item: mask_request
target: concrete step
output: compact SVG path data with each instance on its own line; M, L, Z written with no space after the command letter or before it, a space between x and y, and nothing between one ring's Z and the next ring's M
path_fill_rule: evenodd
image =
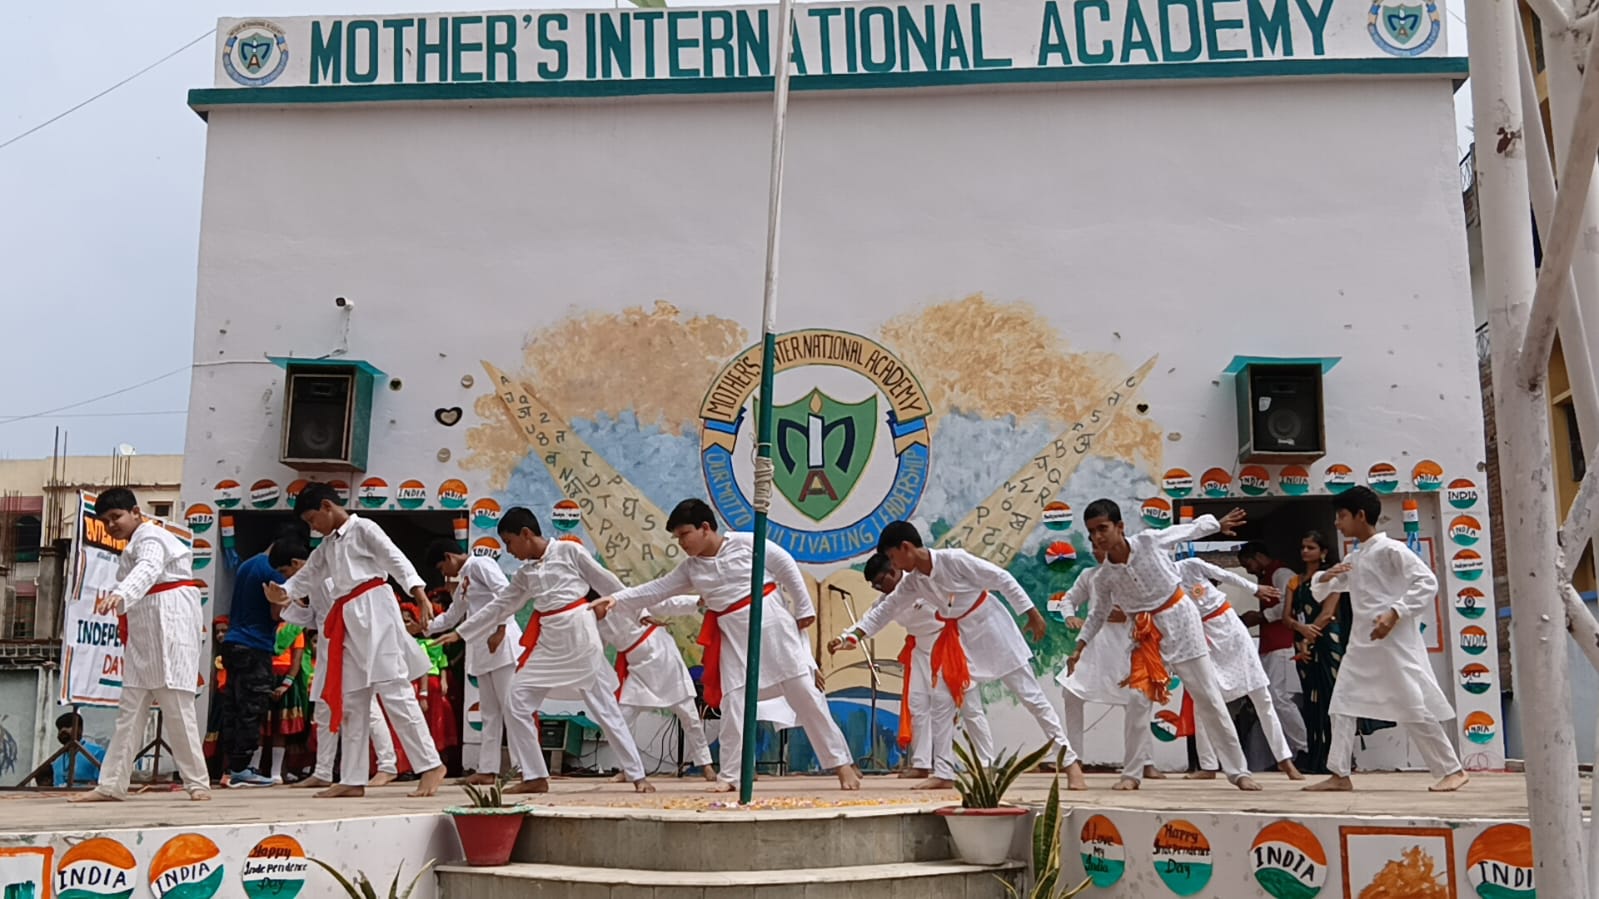
M440 899L726 899L1003 899L1009 895L1004 885L1019 885L1025 866L1018 861L988 868L947 861L935 861L748 871L667 871L543 864L513 864L498 868L444 867L437 869ZM815 860L825 865L825 856Z
M946 823L923 807L900 807L878 809L857 807L774 812L710 814L683 810L628 810L537 808L526 821L512 856L514 862L549 865L693 872L803 869L819 866L853 866L950 860L953 856Z

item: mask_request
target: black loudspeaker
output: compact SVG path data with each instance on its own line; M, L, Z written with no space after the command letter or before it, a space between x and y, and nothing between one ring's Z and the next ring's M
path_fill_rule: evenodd
M1255 362L1246 366L1235 376L1238 402L1239 460L1247 462L1287 463L1312 461L1325 455L1326 449L1322 379L1324 370L1318 364L1278 364Z
M291 365L287 372L283 434L280 462L298 470L365 470L372 397L371 379L355 368L318 365L304 367Z

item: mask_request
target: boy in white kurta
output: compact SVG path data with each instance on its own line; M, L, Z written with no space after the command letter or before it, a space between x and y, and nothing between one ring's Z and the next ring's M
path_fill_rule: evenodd
M329 705L330 729L340 734L345 763L340 783L315 794L322 798L364 796L369 777L367 766L351 764L368 751L371 699L378 696L413 769L422 775L414 796L433 796L446 774L411 683L431 669L430 661L418 643L408 634L387 578L392 575L413 597L425 625L433 611L424 584L407 558L376 524L345 511L335 490L324 483L311 483L295 498L295 511L313 530L327 535L300 571L281 585L265 584L268 599L282 607L332 581L330 591L336 598L325 620L329 655L319 661L324 681L320 698Z
M1312 595L1319 601L1334 593L1348 593L1353 615L1349 640L1330 703L1333 730L1328 760L1329 779L1305 788L1311 791L1350 791L1356 721L1361 717L1398 722L1422 754L1432 775L1441 779L1429 789L1434 792L1452 792L1470 781L1442 723L1456 716L1434 675L1420 629L1422 612L1434 601L1438 588L1437 578L1415 552L1374 527L1381 514L1381 498L1371 489L1358 485L1333 498L1336 528L1346 537L1360 542L1358 548L1341 563L1312 579Z
M1235 509L1219 521L1210 515L1162 530L1151 529L1127 536L1118 504L1104 498L1091 503L1084 513L1084 527L1095 550L1106 557L1094 582L1096 597L1103 595L1107 602L1096 602L1080 638L1091 643L1114 607L1131 617L1133 645L1126 685L1142 692L1155 704L1166 704L1171 667L1194 698L1196 719L1206 727L1219 751L1219 761L1229 780L1241 790L1256 791L1261 788L1250 776L1235 727L1225 705L1198 609L1184 591L1181 576L1169 548L1216 532L1229 533L1246 519L1243 509Z
M668 711L676 717L681 727L687 757L708 782L716 779L709 746L696 703L696 694L690 673L669 631L656 619L694 613L699 603L696 596L679 596L663 601L643 616L634 611L617 610L598 621L600 636L615 652L614 668L620 687L616 694L631 733L645 712Z
M889 562L886 555L878 553L868 559L863 572L867 581L883 595L857 623L827 645L830 653L855 647L861 640L876 636L891 620L898 623L907 631L906 648L901 651L902 676L905 686L901 714L908 719L909 735L910 769L900 776L926 778L932 773L933 730L931 716L933 690L931 660L932 647L943 628L934 608L923 600L915 600L907 604L888 601L904 575ZM960 723L985 765L994 759L993 740L981 697L970 692L959 708Z
M473 775L466 779L467 784L490 785L496 783L501 764L501 750L505 729L505 720L515 668L516 652L522 636L521 628L512 616L507 616L485 639L466 643L465 672L477 680L482 727L482 740ZM485 556L468 556L455 541L439 540L430 546L424 563L434 567L447 579L456 580L451 607L431 622L427 633L437 635L456 627L470 615L486 608L509 583L496 560Z
M510 684L507 724L512 755L521 772L522 783L508 790L515 793L547 793L549 774L533 719L547 698L580 700L617 755L622 773L638 792L653 792L636 745L616 697L619 683L605 655L595 618L603 609L587 602L591 591L614 592L623 584L595 560L580 543L544 538L537 518L525 507L512 507L501 517L497 528L509 552L524 563L489 603L471 613L456 629L439 638L438 644L484 641L524 606L532 603L534 612L518 644L517 670Z
M1057 715L1031 669L1032 654L1014 618L999 601L990 602L992 591L998 591L1015 614L1026 616L1028 632L1036 642L1045 636L1045 619L1009 572L961 549L932 550L924 547L920 533L909 522L895 521L884 527L877 547L904 576L886 602L902 608L919 600L931 606L941 627L931 654L931 675L934 683L930 713L933 729L933 774L918 789L947 789L954 785L954 716L970 688L992 681L1002 681L1061 751L1070 790L1087 789L1082 768Z
M1153 764L1152 703L1143 693L1121 686L1128 676L1131 647L1130 624L1125 616L1112 612L1090 645L1080 634L1076 649L1056 678L1063 689L1065 725L1069 739L1076 745L1084 745L1084 722L1087 702L1123 707L1124 764L1121 776L1113 790L1138 789L1142 779L1165 779ZM1081 573L1063 598L1063 612L1069 620L1079 612L1091 609L1095 603L1109 600L1094 597L1093 582L1099 567ZM1096 551L1096 559L1103 564L1103 554Z
M670 574L603 598L600 602L637 613L677 595L698 594L706 611L699 641L704 648L702 684L707 704L720 709L720 773L712 791L735 791L741 775L750 596L754 548L752 535L740 532L719 533L715 514L705 502L693 498L677 504L666 523L686 557ZM759 694L763 700L781 696L791 708L824 769L834 769L844 790L860 789L860 778L847 744L816 682L817 667L801 630L815 621L814 603L796 561L780 547L769 541L766 550L766 584L763 592ZM779 585L793 609L773 595Z
M316 758L312 776L293 784L293 788L326 788L335 782L334 767L340 743L331 728L331 714L327 703L321 699L325 678L325 666L320 662L328 657L326 619L335 601L325 580L321 586L313 584L307 598L308 604L292 603L280 609L281 620L314 631L316 635L316 649L310 693L313 704L313 725L316 730ZM373 696L370 705L368 728L371 745L376 756L378 773L369 777L368 786L382 786L394 781L397 776L397 757L391 735L377 697ZM279 538L269 550L269 562L286 580L300 571L310 554L310 549L298 539ZM368 765L365 754L349 764Z
M102 762L97 789L74 797L73 802L122 800L126 795L137 741L144 732L144 720L152 700L165 712L167 725L163 736L167 739L191 800L211 799L195 706L200 664L200 643L205 626L200 601L200 583L192 578L192 551L159 524L145 520L132 491L117 487L97 494L96 514L113 538L128 541L118 560L117 585L96 599L95 612L125 616L122 684L115 732Z
M1280 769L1292 780L1304 780L1293 761L1294 751L1286 737L1275 706L1270 681L1249 632L1222 592L1212 584L1218 581L1241 587L1268 601L1279 600L1281 595L1274 587L1258 584L1195 556L1177 561L1185 589L1189 591L1199 610L1224 700L1230 702L1247 695L1256 712L1264 736ZM1199 772L1189 776L1194 779L1213 777L1218 765L1215 752L1207 731L1195 720Z

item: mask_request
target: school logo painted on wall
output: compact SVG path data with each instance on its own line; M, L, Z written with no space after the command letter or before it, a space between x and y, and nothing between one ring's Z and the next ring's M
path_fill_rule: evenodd
M1162 477L1162 490L1170 497L1176 499L1186 498L1192 492L1194 484L1192 476L1186 469L1174 468L1167 471Z
M570 499L564 499L555 503L551 513L551 519L553 524L558 531L569 532L575 529L581 522L581 508L579 503Z
M1199 828L1190 822L1180 819L1165 823L1155 835L1152 850L1152 860L1157 874L1172 892L1180 896L1189 896L1202 891L1212 876L1212 853L1208 840Z
M1472 625L1463 628L1460 633L1460 647L1464 653L1475 656L1483 654L1488 648L1488 634L1481 626Z
M427 500L427 488L422 481L414 479L408 479L401 482L396 491L396 498L399 505L402 509L411 510L419 509L425 505Z
M1480 663L1470 663L1461 668L1459 673L1462 687L1468 692L1477 696L1487 692L1491 686L1491 672L1486 666Z
M1529 828L1521 824L1510 823L1497 825L1484 830L1470 845L1467 858L1467 879L1481 899L1532 899L1536 896L1532 836Z
M151 859L148 870L150 890L155 899L210 899L217 894L222 884L225 870L218 846L208 838L198 834L188 833L176 836L164 844Z
M251 20L239 24L229 31L223 47L223 66L230 78L242 85L255 87L269 84L278 78L286 68L289 58L285 32L273 23L265 20Z
M137 862L131 852L120 842L106 838L91 838L69 848L62 855L55 873L55 894L58 899L129 899L136 887Z
M1201 491L1207 498L1224 498L1229 494L1232 482L1232 476L1227 470L1219 468L1212 468L1207 470L1202 474L1200 484Z
M1466 738L1473 743L1481 745L1492 742L1496 734L1496 722L1493 716L1483 711L1473 711L1466 716L1463 725L1463 731Z
M819 329L787 333L776 338L776 392L796 398L775 404L773 441L774 485L788 507L776 509L770 536L803 563L833 563L871 552L884 525L911 516L926 486L930 461L929 400L913 373L886 348L867 338L845 332ZM753 438L754 418L752 400L760 379L761 346L755 344L726 365L713 380L702 403L702 469L712 502L732 529L749 529L755 511L739 478L753 476L738 469Z
M1123 839L1114 823L1103 815L1095 814L1086 821L1080 833L1080 854L1084 870L1096 888L1105 889L1117 883L1125 873L1126 853Z
M293 899L303 891L309 866L303 847L295 838L285 835L273 835L261 840L250 850L243 863L241 878L244 890L249 899Z
M192 533L197 535L209 531L215 522L215 513L211 506L203 504L195 504L188 507L185 513L185 521L187 526Z
M1442 488L1443 467L1433 460L1422 460L1413 467L1412 474L1412 482L1416 489L1423 492L1436 492Z
M1446 499L1451 506L1460 510L1468 510L1473 508L1479 503L1479 496L1477 485L1469 479L1459 478L1451 481L1446 490Z
M1308 494L1310 487L1310 475L1308 470L1302 466L1296 465L1291 465L1282 469L1279 475L1279 484L1284 494L1291 496L1302 496Z
M1474 587L1465 587L1456 594L1455 609L1465 618L1474 620L1482 617L1486 610L1486 596L1482 591Z
M1326 883L1328 870L1325 852L1318 838L1303 825L1286 820L1270 823L1260 831L1251 846L1250 858L1253 875L1263 891L1276 899L1313 899Z
M1242 490L1248 496L1262 496L1268 491L1270 484L1270 477L1268 472L1263 466L1251 465L1242 469L1239 475L1239 483Z
M1336 495L1346 491L1355 484L1354 474L1352 469L1347 465L1335 463L1325 469L1323 482L1326 489L1331 493Z
M1376 45L1385 52L1395 56L1412 57L1424 54L1435 45L1442 31L1442 22L1437 3L1431 0L1421 3L1389 2L1373 0L1368 12L1368 32Z

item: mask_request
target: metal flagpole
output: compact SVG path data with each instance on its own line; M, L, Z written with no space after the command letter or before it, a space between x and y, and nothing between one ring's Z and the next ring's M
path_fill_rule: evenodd
M756 756L756 717L760 691L759 676L768 513L773 487L772 438L773 391L775 358L775 319L785 134L789 82L792 0L780 0L777 18L777 52L774 61L774 105L772 151L769 188L769 208L763 297L761 382L757 399L756 428L757 436L754 475L754 550L752 563L743 731L743 747L740 776L740 804L748 804L752 798Z

